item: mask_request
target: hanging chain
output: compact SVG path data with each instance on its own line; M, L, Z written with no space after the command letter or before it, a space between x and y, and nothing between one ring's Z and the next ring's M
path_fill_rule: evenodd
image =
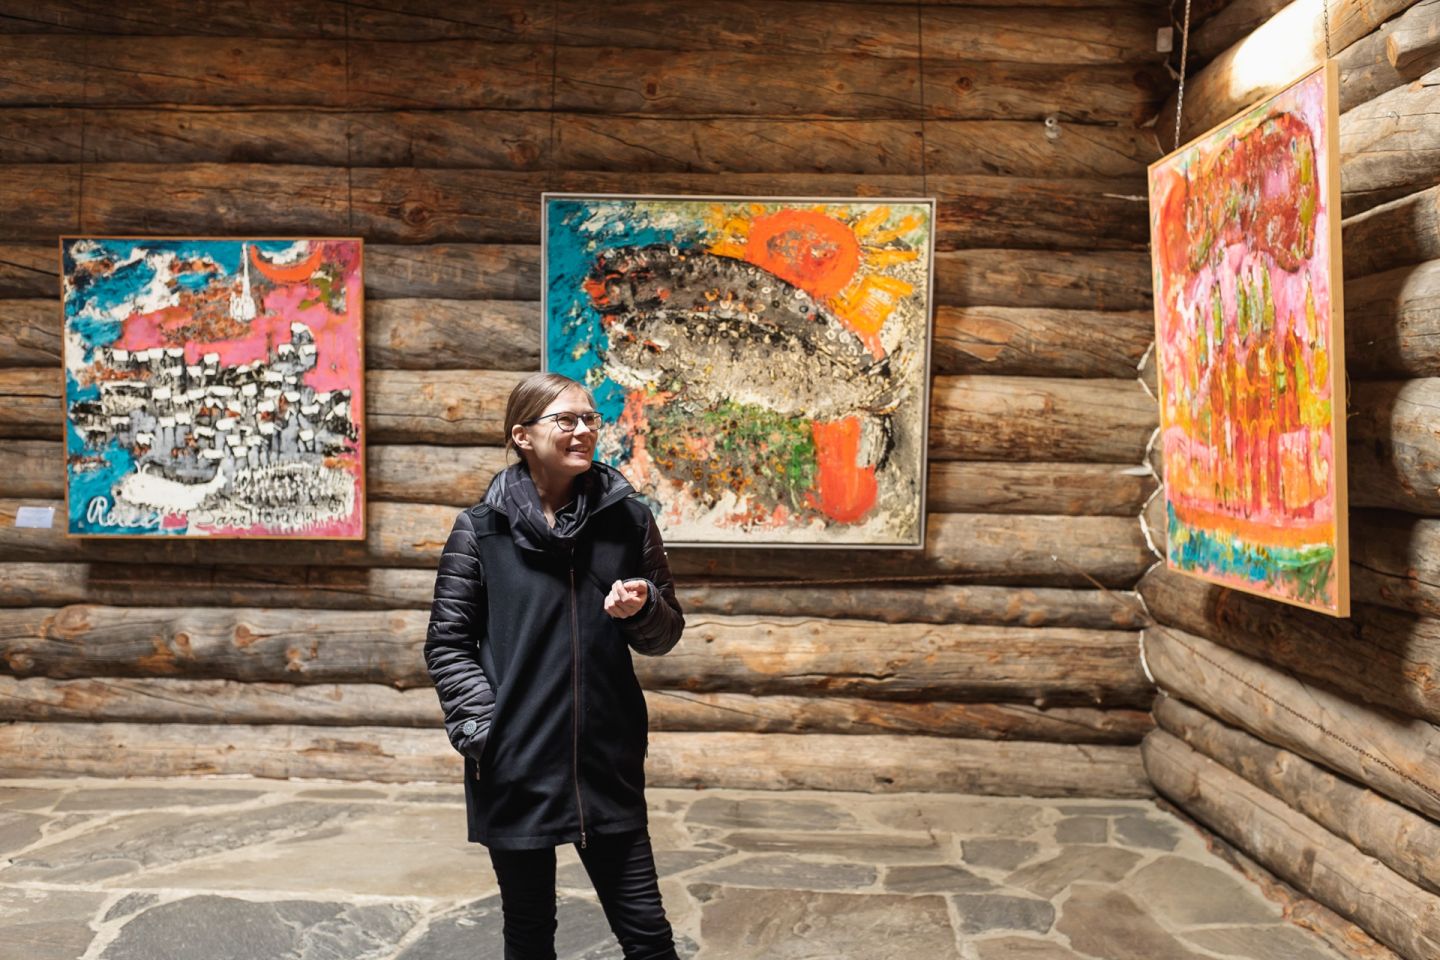
M1322 4L1322 17L1324 32L1325 53L1326 61L1332 57L1331 44L1330 27L1328 15L1328 0L1321 0Z
M1177 99L1177 108L1175 122L1174 149L1178 150L1180 145L1181 127L1181 120L1183 113L1183 103L1188 53L1188 37L1190 25L1191 9L1191 0L1185 0L1185 4L1182 31L1182 46Z

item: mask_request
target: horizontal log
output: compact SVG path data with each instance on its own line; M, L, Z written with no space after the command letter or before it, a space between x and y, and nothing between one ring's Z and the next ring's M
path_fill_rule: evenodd
M1403 379L1440 376L1440 259L1346 281L1344 292L1345 303L1346 371L1353 379Z
M1192 32L1189 41L1189 69L1197 69L1249 35L1287 5L1287 0L1233 0L1222 6L1214 15L1204 19Z
M981 305L1097 310L1140 310L1152 307L1150 254L1142 251L1043 251L976 249L961 251L938 251L935 256L935 295L938 303L966 306Z
M1181 141L1188 140L1250 105L1282 89L1322 62L1327 50L1324 4L1319 0L1294 0L1195 74L1187 82ZM1329 47L1339 52L1374 31L1382 22L1406 10L1415 0L1328 0ZM1172 95L1156 126L1161 130L1174 130L1174 99Z
M1040 64L1107 64L1155 62L1164 58L1155 48L1155 30L1165 21L1156 11L1142 7L1120 7L1099 18L1086 11L921 6L920 33L926 57L942 60L1012 61Z
M1142 771L1137 747L968 740L892 736L844 737L815 734L676 733L651 735L646 781L656 786L788 790L818 789L885 793L919 791L1011 796L1148 797L1154 794Z
M165 606L182 597L187 606L367 610L430 609L435 574L425 569L184 566L24 562L0 564L0 607L54 607L85 603L112 606ZM838 591L814 587L747 587L720 581L710 584L686 580L677 585L677 596L687 615L718 614L735 616L834 617L892 623L976 624L1107 629L1139 629L1147 620L1133 594L1079 589L976 586L857 586Z
M650 736L646 783L653 787L846 790L883 793L922 791L1024 796L1143 797L1152 795L1140 764L1138 748L1122 746L979 741L921 737L656 732ZM14 723L0 726L0 777L170 777L237 774L275 778L307 778L401 782L423 780L459 783L462 764L439 729L423 737L410 728L364 727L322 729L298 725L227 727L219 738L213 725Z
M933 384L929 442L932 453L940 459L1111 462L1140 463L1150 433L1157 424L1156 406L1135 380L1079 380L994 376L936 377Z
M58 300L0 300L0 366L7 367L41 366L60 363L60 336L61 318Z
M961 251L938 251L935 256L935 298L941 304L1108 310L1139 310L1151 307L1150 257L1145 251L1038 251L1011 249L978 249ZM365 249L366 302L392 298L511 300L539 300L541 291L539 245L471 244L399 245L367 243ZM59 288L56 247L52 244L0 244L0 294L10 298L54 298Z
M1414 81L1440 65L1440 52L1407 63L1402 70L1391 62L1388 51L1389 37L1397 31L1405 31L1415 26L1433 22L1437 12L1434 0L1419 0L1402 14L1387 22L1340 53L1339 60L1341 71L1341 111L1347 111L1386 92Z
M1341 118L1340 137L1343 212L1347 217L1440 182L1440 133L1435 120L1440 113L1440 70L1435 70L1413 83L1397 87L1346 112ZM1440 32L1440 4L1436 4L1435 28Z
M541 317L539 303L516 301L405 299L381 299L366 305L365 353L368 369L434 370L439 369L483 369L527 372L539 369Z
M0 440L0 462L6 465L0 476L0 498L37 498L51 500L64 499L64 481L63 444L57 441L31 440Z
M1433 618L1440 618L1440 521L1419 518L1398 512L1366 511L1352 518L1352 596L1357 600L1386 606Z
M1158 790L1191 815L1259 861L1263 866L1360 926L1409 960L1423 960L1440 954L1440 901L1308 818L1297 815L1283 803L1163 731L1155 731L1142 744L1145 769Z
M262 4L208 4L200 17L192 0L155 0L139 10L124 9L96 0L65 0L41 5L27 4L19 15L0 14L0 21L9 33L51 33L168 36L180 34L206 34L224 37L269 37L311 39L342 39L346 37L415 41L432 39L465 38L520 42L551 39L556 26L551 7L539 7L526 0L488 0L484 5L458 7L433 0L412 0L400 6L362 5L338 14L329 2L289 3L283 9Z
M947 374L987 373L1032 376L1133 377L1138 362L1154 338L1154 316L1148 311L1091 311L1001 307L940 307L935 312L932 362L936 372Z
M1151 691L1135 659L1137 636L1129 631L941 625L883 624L867 621L691 615L683 644L663 658L636 658L636 673L647 688L780 695L821 694L900 700L994 701L1029 700L1044 706L1066 704L1148 707ZM0 609L0 659L11 676L56 678L145 677L304 683L380 683L403 689L429 684L421 654L428 617L424 611L330 611L323 615L262 608L149 608L79 605L60 608Z
M1440 53L1440 6L1432 0L1415 5L1420 9L1411 8L1418 15L1397 26L1386 39L1386 55L1391 64L1398 69L1404 69L1420 60Z
M55 244L18 244L0 243L0 298L56 297L59 292L58 265L59 255Z
M381 243L479 242L539 243L541 191L548 189L572 192L618 193L634 187L632 175L603 172L531 172L365 167L322 167L287 164L103 164L86 164L83 197L65 184L76 177L74 164L0 165L6 181L0 199L12 200L27 216L0 224L0 240L41 240L76 230L76 212L85 232L359 234ZM927 177L868 174L655 173L646 186L658 194L833 196L906 196L928 191L937 198L936 244L940 250L976 247L1139 249L1147 242L1144 183L1128 177L1090 180L941 175Z
M1169 628L1151 629L1145 632L1146 659L1161 691L1205 708L1207 712L1274 745L1290 750L1366 786L1434 820L1440 809L1440 727L1334 694L1318 684L1307 682L1199 636Z
M1156 485L1152 477L1127 464L1026 463L938 461L930 465L927 500L930 511L964 513L1008 513L1135 516ZM508 463L499 447L442 447L411 445L372 446L367 453L367 494L377 500L470 506L482 499L493 474ZM62 472L59 443L47 447L45 475L53 474L54 496L59 496ZM0 496L38 496L44 493L8 494L6 477L0 476Z
M1345 278L1379 273L1407 265L1440 259L1440 185L1436 185L1347 218L1342 226Z
M63 428L62 396L64 388L62 373L58 365L52 368L0 368L0 437L12 439L39 438L59 439Z
M1314 680L1353 697L1408 715L1440 723L1440 691L1431 680L1432 665L1440 660L1440 621L1366 604L1355 604L1350 619L1337 619L1313 612L1279 606L1262 598L1223 588L1157 566L1142 579L1139 588L1148 610L1157 621L1204 637L1238 652Z
M1157 417L1154 405L1134 380L980 376L935 377L932 393L930 448L937 459L1081 462L1138 462ZM366 377L366 431L374 443L431 443L461 445L498 445L502 439L504 406L511 389L524 375L517 371L471 370L373 370ZM60 438L63 422L60 409L61 378L58 370L39 368L0 369L0 438Z
M1333 773L1295 754L1269 744L1237 728L1227 726L1190 705L1170 697L1160 697L1155 708L1155 718L1161 728L1340 837L1430 893L1440 893L1440 825Z
M0 565L0 607L55 607L83 604L156 607L180 602L195 607L252 607L352 610L430 609L435 577L434 570L321 566L267 566L275 558L255 557L256 566L218 566L199 556L195 564L131 563L43 563L7 562Z
M1354 383L1351 395L1347 433L1349 448L1348 466L1354 477L1349 496L1354 506L1389 507L1416 514L1432 516L1440 515L1440 434L1435 431L1436 408L1440 406L1440 377L1413 380Z
M741 547L670 548L670 566L677 577L740 579L767 578L803 581L820 571L865 582L890 577L932 577L977 583L1084 587L1092 577L1108 587L1129 587L1150 564L1137 524L1131 518L964 514L933 514L928 518L926 550L791 549L758 551ZM19 506L53 506L59 519L64 517L63 505L53 502L0 499L0 561L51 561L270 566L409 567L435 568L457 511L452 505L369 503L366 542L288 541L280 552L272 541L66 538L61 520L53 529L17 529L13 523Z
M291 684L154 678L57 680L0 678L0 721L266 724L438 727L443 717L431 689L398 690L375 684ZM850 698L757 697L746 694L646 690L650 729L658 731L871 734L911 734L978 739L1088 743L1137 744L1154 725L1148 713L1139 710L1076 708L1041 709L1027 704L908 703Z
M1107 123L1138 128L1158 111L1174 83L1160 68L1150 65L1071 67L1031 64L1008 64L956 61L927 57L921 64L924 83L924 109L927 119L1003 119L1039 122L1052 115L1065 123ZM614 101L638 106L633 99Z
M685 642L665 657L636 660L637 673L647 687L707 692L741 690L758 695L824 692L833 695L903 700L948 700L957 701L1030 700L1038 704L1148 705L1152 691L1135 659L1135 635L1128 632L907 625L894 629L852 621L699 618L688 624Z
M1153 476L1130 464L1022 463L939 461L931 463L926 497L930 510L939 512L1136 516L1157 486Z
M1087 123L1067 124L1060 139L1047 138L1045 128L1031 120L926 120L909 120L739 117L643 117L514 110L365 110L204 107L101 107L85 108L0 108L0 122L12 135L0 144L0 163L260 163L326 166L469 168L518 171L557 169L634 172L793 172L869 174L979 174L1031 177L1108 178L1130 176L1160 154L1150 131Z

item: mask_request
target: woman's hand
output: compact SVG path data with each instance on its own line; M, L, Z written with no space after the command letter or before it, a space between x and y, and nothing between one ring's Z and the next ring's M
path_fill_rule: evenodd
M648 597L648 582L642 579L625 581L616 580L612 586L604 601L604 610L611 617L617 619L626 619L636 614L644 607Z

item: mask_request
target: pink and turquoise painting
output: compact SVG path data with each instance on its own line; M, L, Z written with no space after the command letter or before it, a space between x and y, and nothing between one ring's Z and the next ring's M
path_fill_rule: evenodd
M606 422L596 455L622 471L654 512L668 543L695 544L915 547L923 545L934 202L926 199L875 200L551 195L544 200L544 365L590 386Z
M364 537L362 248L360 239L171 239L61 238L68 534L88 536L357 539Z
M1151 166L1150 187L1159 391L1167 521L1167 563L1176 570L1247 592L1340 616L1349 614L1341 287L1337 77L1333 62Z

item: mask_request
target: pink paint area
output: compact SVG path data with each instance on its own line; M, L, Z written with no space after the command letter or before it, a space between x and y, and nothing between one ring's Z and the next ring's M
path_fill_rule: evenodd
M326 243L323 256L317 259L338 269L343 289L344 312L331 311L314 277L294 282L274 282L259 270L251 270L252 289L261 294L258 315L246 322L228 317L228 297L240 288L236 278L229 275L206 289L182 296L182 304L127 317L116 347L133 352L158 347L184 347L186 364L197 364L205 354L217 354L222 366L236 366L270 359L280 345L292 343L292 322L304 323L311 331L317 348L316 365L304 381L319 392L350 388L359 397L363 384L360 349L362 291L355 243L347 241Z
M198 525L190 532L216 537L274 537L279 536L303 538L347 538L359 538L363 533L360 507L358 503L350 517L316 524L297 530L278 531L261 523L248 527L209 527Z

